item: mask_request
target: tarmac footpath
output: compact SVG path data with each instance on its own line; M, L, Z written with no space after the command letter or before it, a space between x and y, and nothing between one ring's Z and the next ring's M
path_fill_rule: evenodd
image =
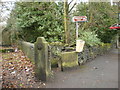
M114 49L112 50L106 54L101 56L99 56L93 60L89 62L88 62L84 65L79 68L74 70L64 71L65 72L58 71L54 72L55 74L53 80L46 83L46 88L118 88L118 50L116 49Z

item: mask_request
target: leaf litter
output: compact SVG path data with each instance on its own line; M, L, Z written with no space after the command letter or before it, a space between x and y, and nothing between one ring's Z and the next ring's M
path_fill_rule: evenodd
M46 84L42 82L41 81L36 79L34 74L35 74L34 70L35 66L23 53L22 51L17 49L14 47L15 48L15 52L0 53L1 55L2 53L2 62L0 62L2 65L2 76L1 75L0 77L2 77L2 84L2 88L44 88ZM5 47L2 48L5 49ZM13 48L11 47L10 47L8 48Z

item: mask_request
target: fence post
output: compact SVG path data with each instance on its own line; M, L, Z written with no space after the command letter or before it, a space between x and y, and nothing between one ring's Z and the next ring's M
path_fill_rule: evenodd
M35 43L35 76L39 79L43 81L47 81L51 72L51 67L50 69L51 65L50 67L50 62L48 58L48 42L45 42L47 41L43 38L45 37L38 37L36 42Z

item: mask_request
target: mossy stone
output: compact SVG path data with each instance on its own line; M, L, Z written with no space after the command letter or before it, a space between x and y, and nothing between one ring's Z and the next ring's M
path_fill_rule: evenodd
M73 67L78 66L78 53L74 51L70 52L62 52L61 55L61 61L63 63L61 63L63 71L65 68L69 68Z
M34 47L35 51L35 74L37 78L43 81L47 81L49 77L50 74L51 76L51 66L50 62L48 58L48 44L44 38L45 37L38 37L36 42L35 43L35 49Z

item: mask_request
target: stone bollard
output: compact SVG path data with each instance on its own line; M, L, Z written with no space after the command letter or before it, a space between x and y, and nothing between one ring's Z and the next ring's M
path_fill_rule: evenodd
M36 42L35 43L35 76L39 79L43 81L47 81L48 80L51 73L51 66L50 62L48 58L48 44L44 38L45 37L38 37Z

